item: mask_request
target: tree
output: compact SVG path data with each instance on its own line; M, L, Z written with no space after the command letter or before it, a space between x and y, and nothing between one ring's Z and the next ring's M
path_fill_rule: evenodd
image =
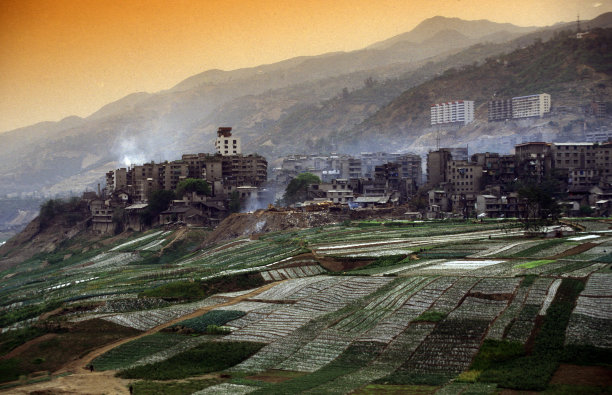
M41 205L40 209L39 216L40 223L43 228L47 226L56 214L56 208L60 202L53 199L49 199Z
M519 197L525 200L526 206L525 216L523 219L523 223L526 230L537 230L542 226L552 223L557 220L561 211L557 200L561 193L560 186L557 180L550 178L546 178L541 183L531 182L523 183L519 186L518 191Z
M307 199L307 194L308 186L314 184L320 184L321 182L319 177L311 173L306 172L299 175L295 178L291 180L287 186L285 191L284 198L285 204L289 205Z
M176 190L176 197L181 198L187 193L195 192L198 194L210 195L211 191L209 186L207 182L202 179L188 178L178 183Z
M174 191L169 190L155 190L149 194L148 199L148 205L146 209L142 214L141 219L145 225L151 225L153 221L159 214L167 209L172 201L175 197Z
M229 212L232 213L236 213L240 212L241 208L240 196L239 195L238 191L232 191L231 195L230 196L229 207Z

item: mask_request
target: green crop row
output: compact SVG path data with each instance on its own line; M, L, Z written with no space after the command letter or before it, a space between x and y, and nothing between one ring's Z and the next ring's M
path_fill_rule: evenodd
M174 325L173 327L184 327L203 333L207 333L209 325L222 326L228 322L239 318L245 315L246 313L242 311L232 310L213 310L201 316L182 321Z
M475 370L482 370L479 380L483 382L497 383L500 387L522 390L544 390L562 358L566 327L577 298L584 285L581 281L570 279L563 279L555 298L550 306L534 341L531 353L527 355L521 355L521 346L511 343L487 343L491 347L482 347L471 368Z
M530 247L516 253L511 256L513 257L529 257L543 250L562 244L566 241L562 239L553 239L546 241L542 242Z
M555 262L555 260L534 260L536 261L532 261L513 266L519 268L528 269L533 268L551 263Z
M186 336L182 335L159 332L154 334L142 337L116 347L97 358L92 363L96 370L108 370L124 368L147 356L167 349L185 340Z
M247 358L259 350L264 344L249 342L206 342L194 348L181 353L161 362L139 366L121 371L117 375L122 378L133 379L164 380L181 379L211 372L220 371L235 365Z

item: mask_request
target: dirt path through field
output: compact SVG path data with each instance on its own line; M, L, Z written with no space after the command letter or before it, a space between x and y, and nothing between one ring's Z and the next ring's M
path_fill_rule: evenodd
M50 381L14 388L10 389L2 393L11 394L17 394L21 395L26 394L90 394L129 394L129 390L130 380L114 377L115 371L104 371L102 372L82 372L56 378Z
M129 394L128 388L130 380L121 379L114 376L115 372L111 370L99 372L98 371L90 372L86 368L95 358L122 344L152 334L186 319L197 317L216 308L232 305L254 297L278 284L283 281L279 281L267 284L248 293L232 298L226 302L204 307L190 314L183 316L151 329L136 336L121 340L94 350L83 357L69 363L53 374L55 375L69 372L73 373L50 381L14 388L4 393L17 394L29 394L33 391L42 391L39 393L52 394Z

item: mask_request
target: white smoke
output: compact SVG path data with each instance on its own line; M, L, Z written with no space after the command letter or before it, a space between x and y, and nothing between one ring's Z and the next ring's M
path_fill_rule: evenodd
M261 209L267 209L269 204L274 204L274 190L268 187L259 192L256 196L251 196L246 199L243 204L241 212L246 213L254 212Z
M127 138L123 137L119 139L115 151L120 159L121 164L127 167L131 167L133 165L141 164L148 161L147 155L144 150L142 150L140 145L137 140L133 135Z

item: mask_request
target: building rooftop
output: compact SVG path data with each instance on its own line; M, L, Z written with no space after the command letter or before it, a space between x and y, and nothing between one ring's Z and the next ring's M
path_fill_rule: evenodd
M138 204L134 204L129 206L124 209L128 210L133 210L142 209L148 207L148 204L146 203L140 203Z
M556 143L552 143L556 146L569 146L573 145L580 146L591 146L595 144L591 142L566 142L560 143L554 142Z

